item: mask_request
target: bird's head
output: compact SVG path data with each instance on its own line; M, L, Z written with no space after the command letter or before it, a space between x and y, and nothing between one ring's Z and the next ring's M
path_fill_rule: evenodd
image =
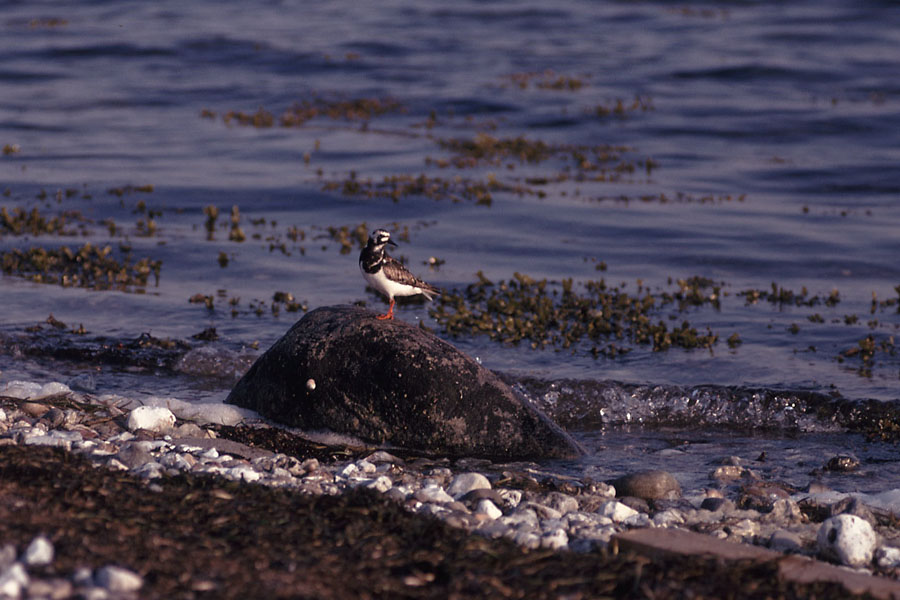
M368 241L368 246L376 251L380 251L384 249L385 245L397 246L397 244L390 239L390 232L383 229L375 229L372 233Z

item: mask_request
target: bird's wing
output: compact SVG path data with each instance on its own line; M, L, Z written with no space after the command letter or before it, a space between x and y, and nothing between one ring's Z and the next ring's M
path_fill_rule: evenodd
M398 282L404 284L421 288L424 291L435 294L439 294L440 290L413 275L404 265L392 257L385 255L383 263L384 274L390 279Z

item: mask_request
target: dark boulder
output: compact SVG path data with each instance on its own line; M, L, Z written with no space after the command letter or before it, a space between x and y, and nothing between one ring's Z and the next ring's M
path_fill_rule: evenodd
M492 373L449 344L426 331L399 320L379 321L371 311L351 306L323 307L306 314L252 366L228 396L226 402L254 410L277 422L307 430L327 430L350 435L371 443L384 444L446 456L474 456L494 459L569 458L583 453L576 441Z

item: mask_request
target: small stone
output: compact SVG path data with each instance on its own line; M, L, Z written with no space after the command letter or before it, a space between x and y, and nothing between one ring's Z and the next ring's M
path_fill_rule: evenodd
M682 514L678 509L670 508L654 515L651 520L654 525L658 527L671 527L676 525L683 524L685 520Z
M517 530L513 536L513 540L516 544L529 549L538 549L541 545L541 537L532 531L523 529L524 530Z
M446 492L457 499L461 498L471 491L477 489L491 489L490 481L482 474L475 472L462 473L453 478Z
M713 512L721 511L725 513L731 512L735 507L734 503L729 499L718 497L706 497L701 503L700 508L706 510Z
M877 542L875 533L871 525L863 519L853 515L841 514L824 521L818 531L817 540L820 553L825 557L836 560L842 564L855 567L867 566L872 560Z
M539 520L537 514L532 510L524 507L520 507L507 516L503 517L503 521L507 524L517 529L526 528L530 530L539 526Z
M875 555L877 564L883 569L894 569L900 567L900 548L889 546L883 546L877 550L876 555Z
M558 550L568 547L569 539L564 529L560 528L556 528L541 535L540 540L540 547L554 550Z
M541 503L529 501L520 504L519 509L531 509L541 520L552 519L560 519L562 515L560 512Z
M558 492L549 492L541 503L557 511L561 514L564 515L570 512L576 511L579 509L578 502L575 498L569 495Z
M52 563L54 556L54 548L51 542L44 536L36 536L25 550L23 557L23 562L28 566L44 566Z
M316 383L314 379L311 378L306 381L306 386L307 390L312 391L316 389Z
M385 476L381 475L375 479L364 484L366 488L375 490L380 493L384 493L391 489L393 485L391 479Z
M780 529L773 532L769 539L768 546L773 550L780 552L800 552L803 547L803 542L799 535L793 532L782 529Z
M837 455L828 460L823 470L837 472L852 472L858 470L860 466L860 461L856 457L849 455Z
M0 572L0 597L5 598L20 598L22 591L29 583L29 578L24 566L17 562Z
M630 474L619 478L612 482L617 492L617 496L634 496L645 500L668 499L675 499L681 497L681 487L677 480L667 471L657 470L650 470Z
M621 523L623 521L640 513L620 502L613 500L609 500L598 509L597 513L608 518L617 523Z
M388 463L389 464L403 464L404 462L401 458L382 450L378 450L368 456L365 460L376 465Z
M522 491L513 489L500 489L499 493L505 505L511 508L517 507L522 498Z
M342 477L347 478L353 477L359 475L359 468L354 463L350 463L341 469L337 474Z
M36 418L39 418L43 416L49 411L49 407L45 404L33 402L24 402L20 407L23 412L29 416Z
M355 463L360 472L364 474L370 474L375 473L376 469L376 465L363 458Z
M153 462L154 459L145 444L140 442L130 442L123 445L115 457L130 469L135 469L149 462Z
M502 511L489 499L483 499L478 502L476 509L476 515L484 515L490 519L497 519L503 515Z
M744 468L738 465L725 465L717 467L710 475L710 478L717 481L730 481L740 479L745 472Z
M454 499L441 488L436 485L430 485L418 490L414 495L415 499L424 503L438 503L442 504L452 502Z
M59 578L54 578L43 580L34 580L30 581L27 587L27 598L40 598L44 600L65 600L73 597L73 586L71 582L65 579Z
M156 432L162 432L170 430L174 425L176 421L174 414L167 407L140 406L130 412L126 422L126 427L131 431L135 431L139 429Z
M101 567L96 573L95 581L97 585L104 588L113 593L125 593L134 592L140 589L143 585L143 579L139 574L127 569L112 565Z
M56 407L51 407L43 417L51 428L58 428L66 422L67 418L66 412Z

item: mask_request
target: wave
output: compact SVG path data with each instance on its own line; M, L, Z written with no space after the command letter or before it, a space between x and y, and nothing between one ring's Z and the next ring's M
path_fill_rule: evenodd
M547 381L534 378L507 378L508 382L564 427L573 430L588 430L631 426L654 428L664 427L693 428L714 427L728 429L793 432L826 432L853 431L895 438L900 430L900 401L856 400L817 391L703 385L692 387L630 384L612 381L574 380Z

